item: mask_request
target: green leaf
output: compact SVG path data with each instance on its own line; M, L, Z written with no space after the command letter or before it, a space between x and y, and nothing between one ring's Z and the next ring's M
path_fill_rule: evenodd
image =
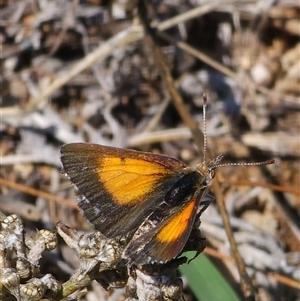
M199 301L241 301L237 294L218 270L205 254L200 254L196 259L192 260L189 264L185 264L180 267L180 272L187 278L188 284ZM187 252L189 253L184 254L188 259L192 259L194 255L192 252Z

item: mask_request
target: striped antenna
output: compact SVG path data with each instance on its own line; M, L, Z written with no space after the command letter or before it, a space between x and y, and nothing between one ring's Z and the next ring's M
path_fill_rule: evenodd
M210 162L209 163L210 167L213 167L213 169L220 167L229 166L257 166L273 164L278 162L277 160L273 159L268 160L261 162L251 162L249 163L245 162L235 163L231 163L217 164L217 162L220 162L224 155L220 155ZM204 139L203 162L206 162L207 142L207 130L206 115L207 99L207 95L203 93L203 131Z
M219 167L230 166L257 166L273 164L278 162L278 161L274 159L269 159L271 160L268 160L260 162L252 162L246 163L248 162L233 163L229 163L219 164L215 166L215 168Z
M206 116L207 99L207 95L205 93L203 96L203 133L204 139L203 144L204 142L203 153L203 162L206 162L207 143L207 133Z

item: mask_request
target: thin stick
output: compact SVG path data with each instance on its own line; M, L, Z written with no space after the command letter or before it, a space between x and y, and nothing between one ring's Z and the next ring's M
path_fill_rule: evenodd
M203 134L200 129L196 121L192 118L184 104L183 100L177 89L169 67L164 56L162 54L160 49L156 45L153 35L153 30L147 22L147 16L140 16L145 29L146 34L145 39L150 47L157 66L160 70L161 75L164 79L172 100L178 112L183 120L191 130L195 141L198 146L199 151L203 150L203 145L204 139ZM143 4L141 0L139 5L140 15L143 14L142 10L147 11L146 7L142 8Z
M78 208L77 204L67 199L61 198L50 193L35 189L31 187L13 182L2 178L0 178L0 184L23 192L32 195L42 197L68 207L78 210Z
M121 32L116 35L108 41L103 44L93 52L89 54L72 68L69 72L59 77L55 80L45 89L40 93L38 97L31 101L29 107L27 107L27 110L33 109L45 105L45 99L48 97L58 89L68 82L77 75L97 62L100 58L103 59L109 55L115 49L132 43L138 40L143 36L143 32L141 26L133 26Z

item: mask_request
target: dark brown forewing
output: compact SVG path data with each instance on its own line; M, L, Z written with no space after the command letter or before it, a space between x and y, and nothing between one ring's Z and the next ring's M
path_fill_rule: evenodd
M95 227L108 237L114 237L120 235L126 234L130 231L135 231L150 213L158 206L165 194L182 175L186 173L188 169L184 163L176 159L161 155L122 149L92 144L78 143L63 145L61 151L61 159L64 171L77 188L77 192L80 200L79 205L84 215Z

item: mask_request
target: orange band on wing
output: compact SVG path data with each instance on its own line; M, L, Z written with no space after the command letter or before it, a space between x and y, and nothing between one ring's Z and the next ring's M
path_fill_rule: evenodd
M182 235L186 230L189 224L189 221L191 217L197 201L197 198L193 198L183 210L178 213L172 218L168 221L166 225L159 231L156 237L159 242L164 243L169 243L174 241L181 237Z
M160 181L161 181L162 177L173 173L173 171L169 171L165 168L151 162L139 159L114 157L107 156L103 159L99 160L98 164L101 166L99 170L98 177L103 186L113 197L120 205L130 205L138 200L140 201L155 188L155 184Z

